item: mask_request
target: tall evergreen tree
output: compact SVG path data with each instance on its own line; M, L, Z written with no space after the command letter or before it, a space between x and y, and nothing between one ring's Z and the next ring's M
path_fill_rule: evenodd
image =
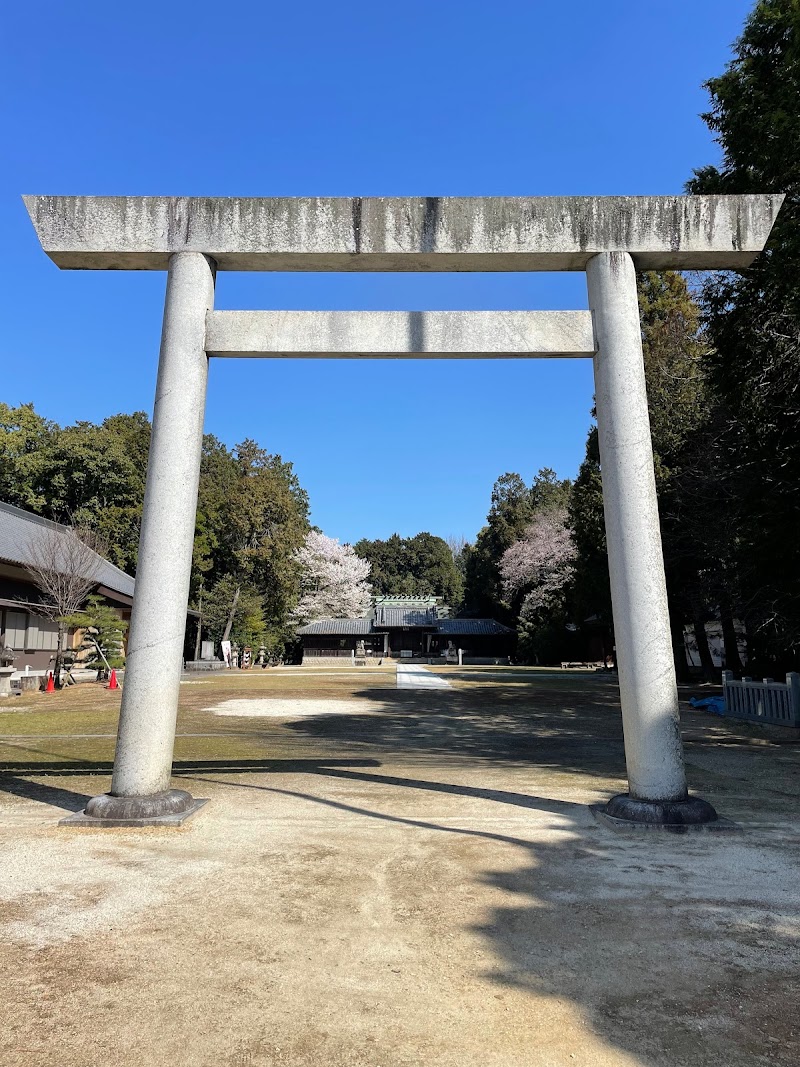
M150 433L149 421L143 412L111 416L99 424L82 421L64 428L37 415L30 404L13 408L0 403L0 499L54 520L93 530L107 547L107 553L112 562L132 573L135 569Z
M508 602L504 592L500 567L504 553L516 542L523 539L537 511L566 505L569 498L569 480L558 480L554 471L544 467L538 473L529 487L518 473L506 473L496 481L492 491L490 508L486 525L479 531L474 545L466 547L464 564L465 574L464 607L472 615L493 617L508 624L513 622L519 606Z
M707 576L714 573L723 540L709 527L700 500L699 470L708 468L708 455L703 456L711 438L711 406L708 400L704 362L708 352L699 332L699 311L682 276L674 272L646 272L638 276L637 283L649 411L676 664L680 676L687 672L683 633L685 621L707 618L719 588L712 589ZM602 488L597 431L593 426L588 436L586 456L574 485L570 505L570 523L578 554L573 591L573 610L577 622L603 629L610 639L611 609L602 501ZM708 474L703 474L705 489L709 488Z
M301 546L309 527L307 497L291 465L248 439L232 450L208 434L203 443L194 550L192 585L194 603L202 583L211 611L232 617L239 637L260 638L277 647L290 633L287 618L299 595L299 575L294 553ZM113 415L98 424L82 421L65 428L38 415L31 404L14 407L0 403L0 499L54 520L82 527L103 542L106 557L131 574L135 573L150 437L150 422L143 412ZM214 637L217 626L209 620L205 629ZM240 590L236 606L232 603L236 589Z
M722 149L721 163L699 169L687 187L693 193L786 193L786 198L765 253L747 270L708 277L702 288L702 309L711 347L709 377L722 416L717 455L724 500L737 506L733 514L715 516L718 522L736 526L733 567L739 611L745 616L756 660L771 672L797 665L800 642L800 320L800 4L795 0L759 0L747 21L725 73L707 82L712 107L704 117Z

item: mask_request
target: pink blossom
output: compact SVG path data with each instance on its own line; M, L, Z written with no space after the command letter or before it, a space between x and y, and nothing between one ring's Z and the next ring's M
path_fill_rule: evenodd
M295 622L300 623L325 618L354 618L363 617L371 605L371 588L367 580L371 569L370 563L357 556L350 545L340 545L338 540L312 530L307 536L304 545L294 553L294 558L301 571L301 597L293 616Z
M572 575L577 554L567 523L567 508L553 508L539 513L527 529L523 538L508 548L501 559L500 570L505 594L510 597L522 590L527 590L527 598L533 606L542 606L569 581Z

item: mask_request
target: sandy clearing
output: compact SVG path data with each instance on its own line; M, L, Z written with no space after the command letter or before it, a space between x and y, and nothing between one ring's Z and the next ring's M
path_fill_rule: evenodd
M291 719L327 715L367 714L377 712L374 701L354 699L241 698L243 699L230 699L204 709L218 716Z

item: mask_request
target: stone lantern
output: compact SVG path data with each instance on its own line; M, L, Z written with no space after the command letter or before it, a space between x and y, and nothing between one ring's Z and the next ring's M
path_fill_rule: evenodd
M4 645L0 645L0 698L13 696L14 694L11 688L11 678L15 670L13 664L16 658L15 654L11 649Z

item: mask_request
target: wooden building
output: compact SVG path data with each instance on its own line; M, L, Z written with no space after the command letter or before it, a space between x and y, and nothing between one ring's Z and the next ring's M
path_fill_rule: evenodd
M68 532L66 527L0 501L0 642L16 652L15 670L43 671L52 668L57 648L57 623L45 617L41 610L43 596L31 578L29 567L34 561L37 541ZM117 609L122 620L129 620L134 594L134 579L94 552L93 587L90 591L103 597L109 605ZM67 638L72 648L73 637L71 633Z
M514 631L492 619L450 618L440 598L378 597L372 610L365 618L341 618L317 620L304 625L297 632L302 642L304 663L319 661L346 661L381 658L424 659L457 656L460 649L463 658L491 660L506 658L513 652Z

